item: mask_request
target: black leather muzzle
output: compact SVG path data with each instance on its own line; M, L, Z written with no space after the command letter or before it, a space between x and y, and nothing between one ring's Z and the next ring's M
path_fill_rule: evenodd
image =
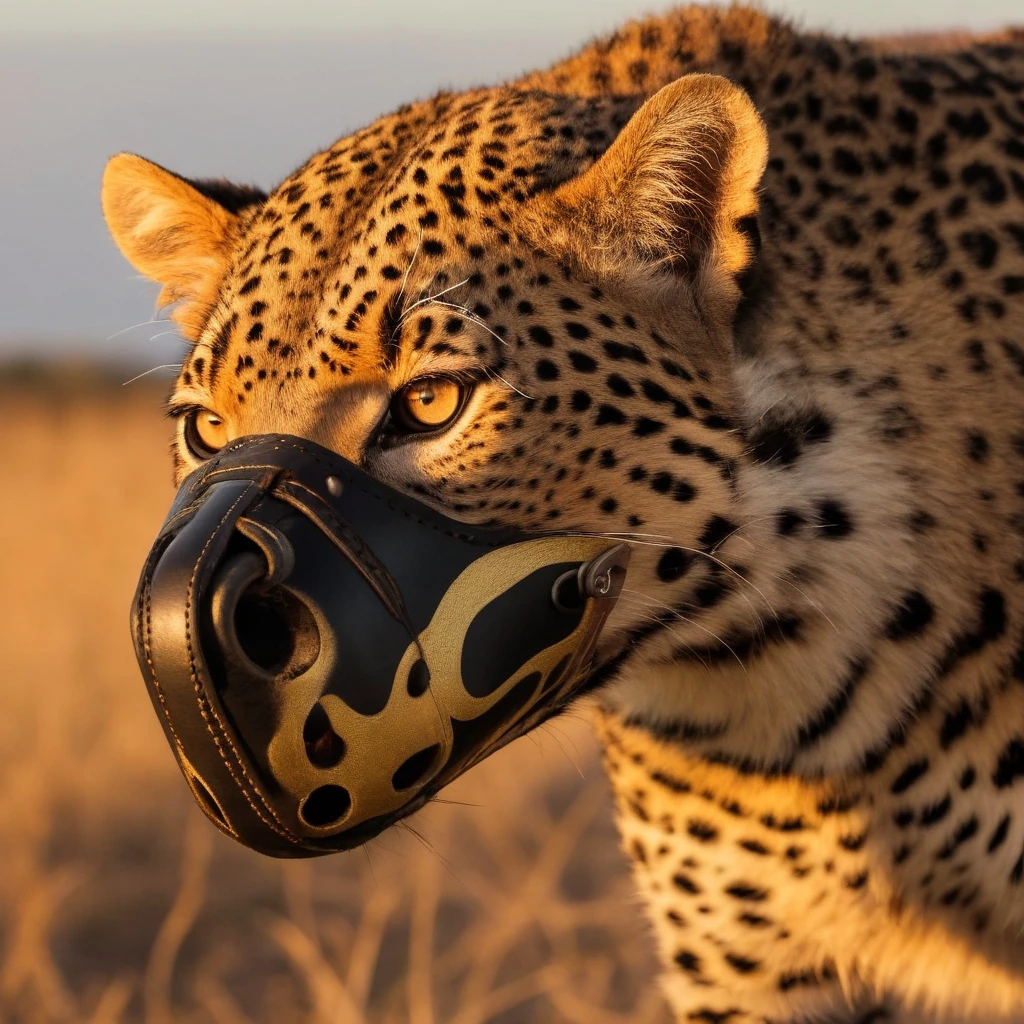
M481 529L459 523L380 483L340 457L308 440L267 434L236 441L185 480L144 566L131 614L138 661L171 746L199 804L220 829L254 849L277 856L311 856L354 847L420 806L465 769L562 707L588 673L599 633L622 587L629 549L600 539Z

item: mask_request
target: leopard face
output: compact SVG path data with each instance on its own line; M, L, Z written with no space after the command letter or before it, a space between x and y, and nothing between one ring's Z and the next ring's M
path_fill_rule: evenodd
M746 94L720 77L697 75L673 84L642 105L638 98L577 99L505 88L448 97L406 108L318 154L267 196L217 183L184 181L135 156L114 157L106 173L103 202L114 236L139 269L159 280L191 347L169 404L178 426L174 450L179 480L228 439L281 430L316 440L398 488L466 521L514 525L528 531L567 531L673 539L638 549L635 572L675 583L691 566L687 549L714 544L730 500L731 468L741 446L731 411L731 325L740 293L737 277L754 253L749 231L765 157L764 130ZM635 600L628 619L651 613Z

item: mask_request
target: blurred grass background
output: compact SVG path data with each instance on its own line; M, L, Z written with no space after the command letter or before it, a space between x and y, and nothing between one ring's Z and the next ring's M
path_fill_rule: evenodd
M247 851L216 832L195 807L168 750L135 665L126 618L139 567L170 501L169 424L161 414L165 386L144 380L122 388L114 377L88 368L9 367L0 379L0 406L5 414L5 500L0 503L0 651L4 651L0 723L0 1016L4 1024L115 1024L119 1022L221 1024L527 1024L643 1024L667 1021L653 978L654 957L612 825L608 792L588 731L580 721L561 720L501 751L446 791L440 802L361 850L311 861L277 862Z

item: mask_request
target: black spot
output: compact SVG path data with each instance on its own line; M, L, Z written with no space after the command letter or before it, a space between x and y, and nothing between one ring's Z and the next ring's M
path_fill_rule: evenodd
M727 894L737 899L750 902L763 902L768 899L769 894L767 890L755 886L747 883L739 882L729 886L724 890Z
M991 836L987 846L987 852L992 853L1006 840L1011 822L1011 815L1005 814L997 825Z
M702 892L701 888L687 875L681 872L679 872L673 875L672 880L673 884L680 890L693 895L697 895Z
M749 974L755 972L760 966L760 961L751 959L732 952L726 952L724 958L737 973L744 974Z
M930 761L925 757L917 760L907 765L891 784L890 791L894 794L899 794L905 792L929 771Z
M799 528L807 522L806 518L798 512L792 509L783 509L777 515L777 531L780 536L791 536L796 533Z
M733 1017L741 1015L743 1011L737 1009L715 1010L706 1006L696 1010L688 1012L687 1019L698 1024L728 1024Z
M973 815L960 824L939 850L937 854L937 860L949 860L958 848L974 836L979 831L979 822L977 817Z
M597 363L592 357L578 351L570 350L568 354L570 362L575 369L580 372L591 373L596 369Z
M864 82L868 82L877 76L878 72L877 64L875 60L869 57L861 57L850 66L859 81Z
M940 821L945 818L951 809L952 803L950 795L947 793L942 799L922 809L920 816L920 824L923 826L930 826Z
M701 546L707 551L715 551L738 529L732 521L716 514L709 519L698 539Z
M1015 885L1020 883L1021 879L1024 878L1024 850L1023 848L1014 864L1010 874L1010 882Z
M1014 737L1006 745L1000 753L997 764L992 776L993 784L998 788L1005 788L1013 785L1017 778L1024 776L1024 741L1019 737Z
M864 172L864 166L861 160L851 151L843 147L839 147L833 151L833 165L838 172L853 176L861 176Z
M633 433L639 437L645 437L661 432L665 427L665 423L646 417L642 416L637 418L634 424Z
M829 539L840 539L847 536L853 532L853 524L849 514L842 504L834 499L828 499L819 503L817 507L817 520L821 535Z
M982 230L965 231L959 236L958 241L961 247L975 265L981 269L990 269L995 263L999 250L999 242L989 233Z
M959 704L945 715L940 733L940 744L943 749L948 749L958 739L963 736L975 721L975 717L971 704L961 697Z
M669 549L662 554L658 562L656 571L659 579L663 582L674 582L686 573L693 561L693 555L677 547Z
M610 390L616 395L620 397L631 397L635 393L632 387L627 380L618 373L609 375L606 382Z
M967 449L968 457L975 462L982 463L986 461L989 453L989 444L986 436L980 431L973 430L966 433Z
M934 86L925 79L902 78L899 82L899 86L905 95L916 102L922 104L932 104L934 96Z
M990 127L988 120L980 109L976 108L969 114L965 115L957 111L951 111L947 116L947 125L955 132L963 138L980 139L989 133Z
M792 428L792 424L777 424L752 434L750 438L751 456L754 461L766 464L791 465L801 454L799 439Z
M701 962L698 956L690 951L680 950L673 957L675 963L682 969L690 973L696 974L700 973L700 968Z
M987 204L994 205L1002 204L1007 197L1007 187L993 166L975 161L963 168L960 174L961 181L967 188L972 188L980 199Z
M934 616L934 609L930 601L920 591L912 591L905 595L899 608L886 629L886 634L890 640L904 640L919 636L931 622Z
M531 340L536 344L542 347L549 348L553 346L553 339L550 333L543 327L539 325L532 325L528 330L528 334Z
M603 403L599 408L595 423L597 426L601 426L611 424L616 425L620 425L626 422L626 416L617 408L609 404Z
M718 830L711 824L707 822L695 819L691 819L688 823L687 828L687 833L692 837L703 843L711 842L717 839L719 834Z

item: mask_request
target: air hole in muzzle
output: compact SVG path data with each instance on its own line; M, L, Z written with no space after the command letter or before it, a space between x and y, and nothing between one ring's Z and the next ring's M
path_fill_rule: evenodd
M304 672L316 661L320 651L320 635L313 615L302 601L282 586L265 585L266 563L263 556L246 550L227 561L215 580L211 612L216 636L227 664L245 670L247 662L250 671L256 670L265 676L294 678Z
M392 781L393 788L397 791L409 789L423 779L432 766L440 749L440 744L434 744L429 747L425 748L410 756L394 773Z
M307 757L314 766L325 769L335 767L345 755L345 744L341 737L337 735L332 726L328 714L320 702L314 705L307 718L303 728L303 738Z
M221 810L207 787L197 775L190 774L189 777L194 795L207 814L223 826L227 827L227 822Z
M336 824L343 819L351 807L351 797L347 790L337 785L324 785L312 791L301 806L300 815L303 821L312 827L323 828Z
M281 600L273 591L261 593L251 591L242 595L235 612L235 626L240 646L248 658L261 669L275 675L289 663L295 650L295 639Z
M574 614L583 606L585 599L580 589L577 570L571 570L564 573L557 578L552 586L551 596L554 605L558 611L568 614Z

